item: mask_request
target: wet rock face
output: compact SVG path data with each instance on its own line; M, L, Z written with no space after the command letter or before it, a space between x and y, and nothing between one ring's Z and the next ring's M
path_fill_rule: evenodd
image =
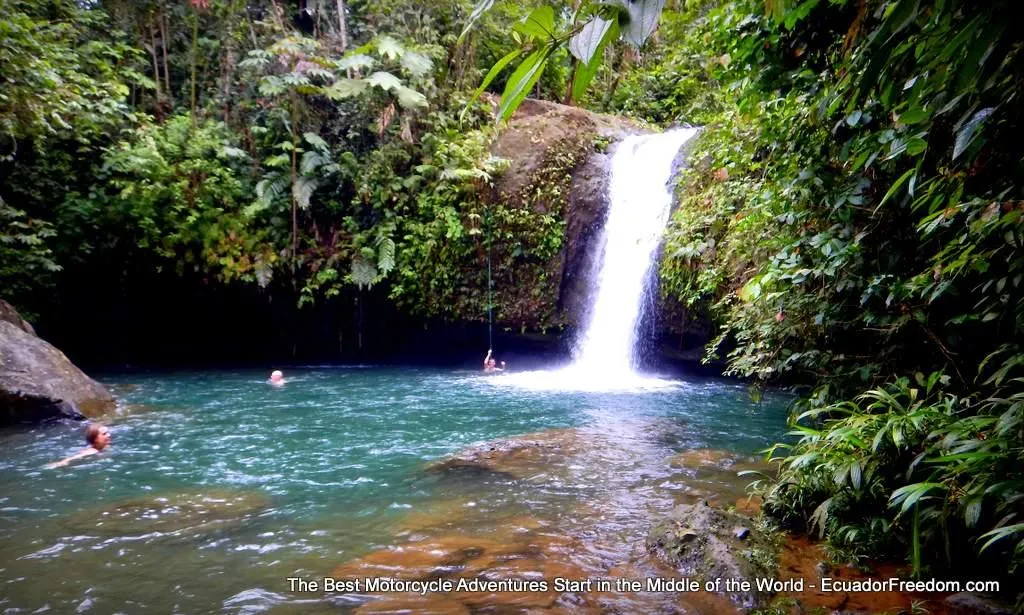
M494 154L509 161L509 166L496 182L494 200L508 206L528 209L535 213L556 216L565 225L561 251L549 264L544 276L551 282L540 289L545 307L550 305L552 313L545 316L547 324L575 325L585 321L588 286L603 225L608 210L607 191L612 144L631 134L642 132L637 126L622 118L594 113L555 103L527 99L491 148ZM530 284L522 284L523 292L503 295L502 309L504 318L529 324L533 314L515 307L537 301Z
M0 298L0 322L8 322L25 332L35 336L34 328L8 303Z
M0 425L37 422L65 418L81 420L89 416L95 416L114 408L114 399L104 387L90 378L69 361L61 351L35 335L30 325L22 319L10 305L0 299Z
M661 560L677 569L682 576L705 580L722 579L744 579L750 582L751 590L728 593L728 597L738 606L749 609L765 605L771 596L764 595L757 590L755 578L776 576L779 547L772 537L748 526L750 520L740 515L711 507L704 503L679 506L663 521L654 526L647 539L647 549ZM737 527L746 530L742 538L738 537Z

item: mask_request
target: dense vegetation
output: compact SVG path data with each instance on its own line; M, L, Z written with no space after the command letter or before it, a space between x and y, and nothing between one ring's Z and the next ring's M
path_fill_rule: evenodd
M403 312L427 317L486 318L486 251L504 273L551 259L560 247L561 221L516 203L488 203L486 189L501 164L487 155L494 128L485 106L470 102L485 88L504 92L497 115L508 116L527 94L664 124L687 122L704 125L668 234L660 270L662 295L717 328L708 356L724 359L731 375L798 387L791 444L778 447L782 474L760 481L768 513L823 534L843 557L906 556L918 573L968 569L979 575L1024 573L1024 349L1022 345L1022 164L1019 154L1024 67L1020 36L1008 22L1010 0L977 3L960 0L711 0L679 2L537 4L437 2L240 2L224 0L77 3L0 0L0 178L0 289L21 308L41 312L60 297L62 285L82 275L129 285L154 276L224 287L247 285L285 296L299 307L375 293Z
M492 242L494 260L515 272L559 249L560 228L522 203L490 203L486 192L502 162L488 155L494 127L485 104L465 105L489 64L511 47L502 30L521 16L515 6L488 16L471 40L453 46L471 7L455 1L433 5L408 1L307 3L211 1L107 2L93 3L2 0L0 63L2 144L0 151L0 285L4 296L30 315L74 315L66 305L105 296L98 288L141 294L169 289L210 288L213 300L239 296L293 306L295 315L324 303L354 319L362 316L362 300L384 302L413 317L487 319L486 246ZM537 92L550 95L552 86L540 83Z
M761 482L767 510L784 520L820 531L846 557L905 554L917 573L969 568L976 575L1024 572L1024 421L1022 377L1022 167L1017 148L1023 129L1018 96L1024 91L1021 38L1001 21L1007 3L811 1L793 4L749 2L709 3L666 15L658 44L620 86L611 106L661 123L695 118L706 126L670 229L661 270L664 293L717 322L719 334L707 350L728 360L728 372L753 379L803 385L792 421L795 444L777 446L782 475Z

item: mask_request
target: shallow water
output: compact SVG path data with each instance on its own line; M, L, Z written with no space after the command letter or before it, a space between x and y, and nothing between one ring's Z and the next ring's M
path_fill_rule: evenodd
M81 426L48 426L0 432L0 607L25 612L48 608L55 612L333 612L366 606L366 595L290 592L286 577L320 578L341 565L344 573L372 569L373 562L415 568L416 545L443 543L424 552L437 553L473 540L489 542L455 564L456 571L485 575L517 558L540 574L593 575L648 574L650 565L638 550L651 515L699 497L741 500L744 482L735 478L735 456L714 453L715 463L672 463L673 456L700 448L749 455L782 437L785 400L751 401L743 385L724 380L680 380L612 392L562 391L552 386L532 386L524 375L370 367L290 370L288 385L271 388L259 372L187 372L103 377L125 403L112 419L113 449L68 468L46 471L40 466L81 449ZM430 464L479 441L535 432L555 443L541 453L490 468L432 468ZM478 610L571 607L580 596L557 596L543 605L506 602L452 604ZM443 611L445 597L433 596L434 603L413 605L414 610ZM632 611L611 597L594 608ZM508 556L490 562L476 556L488 549ZM673 601L671 610L700 610ZM438 566L426 555L433 576Z

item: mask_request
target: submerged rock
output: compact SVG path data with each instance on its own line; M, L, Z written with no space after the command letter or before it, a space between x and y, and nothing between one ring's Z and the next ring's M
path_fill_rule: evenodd
M975 593L962 592L949 596L944 600L944 604L951 615L1010 615L1014 612L1012 607L1000 603L992 599Z
M165 534L202 532L236 524L269 506L270 499L263 493L216 490L200 490L154 495L122 501L73 514L60 521L66 528L78 533L117 536L147 534L157 532Z
M579 451L586 443L581 439L578 429L555 429L475 444L460 452L431 464L427 469L435 472L477 470L506 475L518 479L528 478L549 469L553 461L564 461L565 457Z
M114 408L114 399L102 385L90 378L69 361L61 351L35 335L32 329L9 304L0 299L0 424L30 423L63 418L81 420L89 416L96 416Z
M721 579L744 579L750 582L751 590L732 592L727 594L734 603L743 608L754 608L765 605L770 597L759 592L755 584L755 577L775 577L778 565L779 547L772 536L757 530L750 530L742 540L734 534L734 528L746 526L750 520L737 514L713 508L706 503L679 506L664 520L652 529L647 539L647 549L664 562L675 568L682 576L704 580Z

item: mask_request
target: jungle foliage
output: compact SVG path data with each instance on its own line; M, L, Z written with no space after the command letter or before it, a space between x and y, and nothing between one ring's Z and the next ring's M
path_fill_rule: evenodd
M473 286L459 279L486 270L485 244L493 232L495 254L511 253L517 247L504 239L525 232L538 233L546 243L561 228L521 207L484 206L492 176L503 164L488 154L494 131L484 104L467 105L469 93L491 61L511 48L503 32L530 8L507 7L483 18L473 36L455 46L471 7L461 2L298 2L218 0L105 1L94 3L0 0L0 178L0 287L4 296L32 315L60 301L61 281L82 275L131 281L160 271L214 285L248 284L294 299L299 306L370 292L387 297L410 315L486 319L486 286L474 277ZM543 96L563 87L554 73L534 91Z
M487 254L503 274L540 272L561 246L563 220L513 203L488 203L487 192L502 163L487 154L495 131L491 112L476 100L488 88L502 92L496 119L507 119L528 95L631 116L660 125L684 122L703 125L667 236L660 268L661 293L716 323L718 335L707 351L736 376L799 387L790 441L775 448L782 470L759 483L768 513L820 533L846 556L905 555L917 574L970 566L975 574L1024 573L1024 389L1021 142L1024 76L1021 35L1012 27L1013 0L662 0L497 2L154 0L0 2L0 292L30 313L58 300L62 281L82 274L128 281L135 276L173 275L215 285L246 284L287 295L302 305L379 292L406 313L425 317L485 318Z
M699 101L705 127L668 234L661 270L662 292L692 308L712 315L720 328L708 356L725 358L730 373L761 381L794 384L804 391L794 409L790 442L774 448L782 473L759 482L767 510L784 520L818 531L847 556L906 555L916 574L973 566L973 574L1024 573L1024 435L1022 319L1022 167L1017 145L1023 135L1019 98L1024 89L1022 39L1003 22L1010 3L813 0L799 3L761 2L705 3L662 30L666 38L624 82L611 105L661 122L695 117L691 105Z

